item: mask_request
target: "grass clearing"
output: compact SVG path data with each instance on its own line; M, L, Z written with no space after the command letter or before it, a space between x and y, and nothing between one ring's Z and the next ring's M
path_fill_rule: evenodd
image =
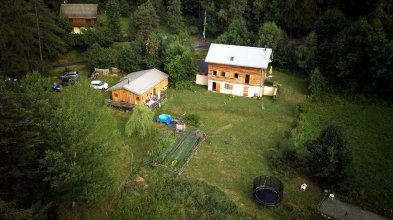
M223 190L233 201L247 212L260 218L271 218L275 217L286 218L293 215L294 218L315 216L315 210L322 197L320 190L306 179L297 176L276 174L269 168L268 155L276 149L276 145L282 138L285 131L292 125L296 112L296 105L305 101L304 85L303 78L275 71L283 88L276 101L267 96L260 100L241 97L234 97L207 91L206 87L200 86L194 86L192 90L182 91L168 90L168 101L161 112L174 115L193 114L200 116L201 122L200 129L206 131L208 137L194 156L183 175L187 178L206 182ZM274 208L262 208L255 203L252 197L253 178L260 175L272 175L277 176L284 182L284 198L282 204ZM298 187L306 181L311 187L305 193L300 191Z
M341 97L331 96L327 103L311 104L306 107L307 111L304 115L304 120L300 121L296 134L295 141L298 149L303 153L307 150L303 147L305 141L316 138L322 129L329 123L333 122L343 126L348 140L348 146L352 151L353 160L349 167L349 176L351 188L348 192L347 199L372 210L384 208L390 210L393 204L393 189L391 185L393 178L393 135L393 110L392 106L388 106L376 105L368 103L358 103L350 102Z
M72 50L64 54L60 57L53 61L49 62L48 66L56 65L60 64L64 64L69 63L82 61L86 59L85 57L85 53L77 50Z

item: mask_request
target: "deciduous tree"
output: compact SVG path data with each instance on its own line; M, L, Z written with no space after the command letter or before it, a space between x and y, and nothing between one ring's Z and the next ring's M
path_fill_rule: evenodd
M138 104L140 105L136 105L132 110L132 113L127 122L125 127L125 131L126 135L130 137L135 135L136 136L142 138L146 137L150 135L154 132L154 128L153 115L152 111L147 107L142 104Z
M351 160L351 153L347 147L347 142L345 138L343 133L343 129L336 125L332 124L325 127L322 131L320 135L317 139L308 141L306 145L309 155L307 159L309 169L312 175L318 179L321 183L328 186L332 184L338 183L343 176L344 178L346 167L350 164Z

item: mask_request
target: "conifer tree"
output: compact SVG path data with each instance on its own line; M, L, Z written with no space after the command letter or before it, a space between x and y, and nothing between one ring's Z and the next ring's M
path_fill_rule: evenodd
M172 29L175 33L176 33L182 29L184 24L183 23L183 18L181 8L181 0L170 0L168 4L168 11L167 16L168 24Z
M108 26L111 31L113 35L115 40L119 40L121 35L120 22L120 11L119 4L118 0L108 0L106 7L106 13L108 17Z

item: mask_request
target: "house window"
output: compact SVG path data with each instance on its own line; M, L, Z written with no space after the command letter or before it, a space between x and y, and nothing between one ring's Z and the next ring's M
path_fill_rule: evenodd
M225 89L229 89L229 84L225 84L224 87Z
M139 95L138 97L137 95L136 100L139 101L140 99Z
M238 79L239 75L238 73L234 73L234 78L237 79Z
M116 93L114 93L114 97L116 97L117 99L118 95L117 93Z
M224 77L225 77L225 72L221 72L221 76Z
M213 76L217 76L217 71L214 70L213 72Z

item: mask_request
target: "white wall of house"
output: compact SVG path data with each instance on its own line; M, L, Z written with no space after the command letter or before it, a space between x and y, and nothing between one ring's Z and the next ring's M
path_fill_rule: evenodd
M208 77L207 75L197 74L196 75L196 79L195 83L199 85L208 85Z
M216 81L209 80L208 83L208 90L211 91L212 91L213 86L213 82L216 82L216 84L220 84L220 93L226 94L230 94L238 96L244 96L244 86L246 85L240 84L232 84L233 86L233 89L231 90L225 88L225 84L230 84L232 83L228 83L224 82ZM247 97L249 97L260 96L261 92L262 92L260 87L256 86L247 86L248 88L248 93Z
M269 96L275 96L277 92L277 88L276 87L268 86L264 86L264 95Z

